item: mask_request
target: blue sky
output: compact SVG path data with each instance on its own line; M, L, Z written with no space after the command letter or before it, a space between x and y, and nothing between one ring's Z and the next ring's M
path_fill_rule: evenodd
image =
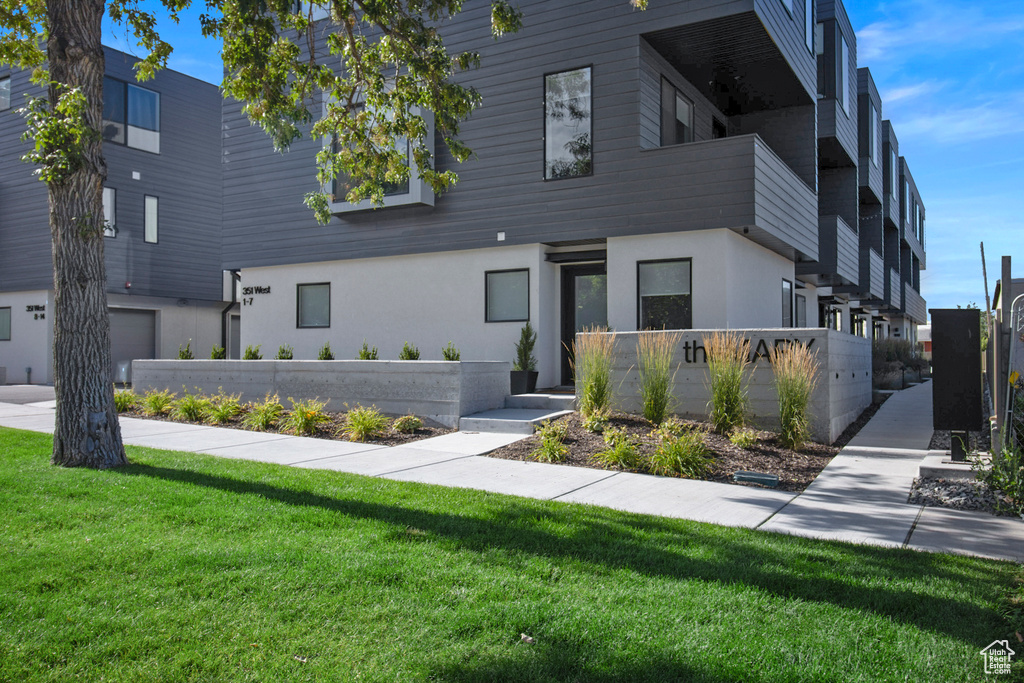
M858 65L869 67L883 99L883 117L892 121L903 154L907 159L926 206L927 269L922 273L922 292L930 307L946 308L971 302L985 304L979 244L984 240L991 292L1000 273L1000 256L1008 254L1018 259L1013 274L1024 277L1024 250L1017 248L1024 240L1024 5L1020 0L986 0L980 3L944 0L903 0L888 2L850 2L846 6L857 35ZM200 36L198 20L200 9L186 11L178 27L165 20L159 27L175 48L170 67L209 82L220 82L219 44ZM124 33L117 34L107 22L103 42L130 51Z

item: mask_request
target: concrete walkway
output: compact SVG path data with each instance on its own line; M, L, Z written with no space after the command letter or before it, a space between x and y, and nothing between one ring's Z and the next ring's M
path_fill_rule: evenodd
M389 447L130 418L120 419L125 444L192 452L315 469L325 469L398 480L468 488L526 497L590 504L627 511L832 540L971 555L1024 562L1024 520L908 505L908 493L931 436L931 383L895 393L868 424L802 494L735 485L490 458L481 455L525 437L520 434L458 432L397 447ZM0 426L53 433L53 401L20 404L0 402ZM0 401L4 401L12 387L0 387Z

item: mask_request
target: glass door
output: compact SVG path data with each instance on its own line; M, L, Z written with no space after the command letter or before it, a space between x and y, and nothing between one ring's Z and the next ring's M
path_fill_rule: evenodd
M562 305L561 309L562 347L562 384L573 384L571 365L571 350L576 333L594 327L608 327L607 308L607 285L606 264L602 264L568 265L562 267Z

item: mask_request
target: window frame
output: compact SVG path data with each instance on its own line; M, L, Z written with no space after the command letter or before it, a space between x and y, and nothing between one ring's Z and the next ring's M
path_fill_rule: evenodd
M12 94L11 90L12 86L11 77L8 73L8 75L0 77L0 111L6 111L11 109L11 100ZM6 97L1 96L6 90Z
M148 244L159 244L159 216L160 212L159 203L159 196L155 195L145 194L143 204L143 234L144 242ZM154 200L155 213L154 218L153 235L153 239L150 239L149 220L149 200Z
M590 177L594 175L594 113L593 100L594 82L593 63L586 65L543 73L543 123L542 144L543 150L542 155L543 159L542 176L545 182L578 178ZM548 171L547 145L548 135L548 77L585 70L589 73L588 99L589 103L589 120L590 160L588 173L568 176L549 176Z
M160 155L160 148L162 121L162 98L160 92L104 74L104 81L116 84L121 91L122 109L118 112L122 120L109 119L105 117L106 111L103 112L102 125L109 121L123 126L123 141L113 138L109 138L101 132L102 141L123 146L152 154ZM152 129L129 123L129 114L131 110L129 101L133 87L141 92L155 96L156 102L155 114L156 118L156 128ZM146 147L130 143L130 128L134 128L155 134L156 149L150 149ZM104 83L104 100L106 101L109 90Z
M485 274L484 323L523 323L531 321L530 282L530 268L516 268L492 270L485 270ZM526 318L490 319L490 308L489 304L491 291L490 276L509 273L525 273L526 279Z
M816 4L814 0L805 0L804 4L805 18L804 22L805 38L805 43L811 55L816 55L815 44L815 22L814 10Z
M661 93L660 114L663 119L660 123L660 146L663 147L681 144L687 144L695 141L695 111L696 107L693 99L689 97L669 79L662 75L661 80ZM664 120L666 113L666 107L664 99L668 91L672 91L671 108L672 106L671 119L672 130L675 130L675 126L679 120L678 106L679 98L689 104L689 120L686 126L689 139L677 140L673 142L666 142L666 133L670 124Z
M327 329L331 327L331 282L296 283L296 329ZM315 324L302 324L302 292L304 287L322 287L327 286L327 321L325 325Z
M807 298L805 294L794 293L794 327L799 328L807 328ZM801 324L801 316L803 320Z
M782 305L781 328L790 328L794 327L794 291L793 281L786 278L782 278ZM788 311L789 323L786 322L787 314L787 305Z
M869 113L870 117L869 126L869 138L871 142L871 147L869 151L869 157L872 163L875 168L880 168L881 144L880 133L881 129L879 112L873 101L869 97Z
M643 326L643 296L641 288L641 266L658 264L687 262L689 265L688 271L689 277L688 287L689 291L687 295L690 299L689 313L690 315L689 326L671 329L693 329L693 257L679 257L677 258L640 260L636 262L636 330L641 331L648 329Z
M117 201L117 195L116 188L107 186L103 186L102 190L104 199L103 203L104 205L104 227L103 229L104 237L114 239L117 235L116 213ZM110 194L111 215L108 217L106 214L106 194L109 190Z
M836 97L848 119L850 115L850 95L849 62L850 56L849 47L841 28L837 22L836 27L836 48Z
M13 318L12 313L12 307L8 306L6 307L0 307L0 317L6 310L7 324L7 332L6 337L0 336L0 342L1 341L11 341L12 335ZM0 335L2 334L2 326L0 326Z

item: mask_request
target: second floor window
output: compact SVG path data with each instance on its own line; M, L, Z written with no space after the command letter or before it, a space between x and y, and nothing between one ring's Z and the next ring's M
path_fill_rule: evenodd
M880 162L880 150L881 144L879 132L880 125L879 124L880 118L877 110L873 102L869 102L869 114L870 118L869 125L870 135L869 133L870 153L870 157L873 165L877 168Z
M545 144L544 179L556 179L590 175L593 171L591 73L591 67L586 67L545 76Z
M11 105L11 80L9 76L8 77L0 78L0 111L9 109Z
M841 105L845 113L849 116L850 110L849 77L849 64L850 60L849 47L842 33L837 26L836 57L836 99Z
M160 98L159 93L108 77L104 77L103 86L104 111L103 116L103 136L105 140L154 153L160 153Z
M102 193L103 214L104 222L104 235L107 237L116 237L116 189L104 186Z
M661 144L664 146L692 142L694 138L693 132L694 110L693 103L686 97L666 79L662 79L662 94L661 98L662 114Z

